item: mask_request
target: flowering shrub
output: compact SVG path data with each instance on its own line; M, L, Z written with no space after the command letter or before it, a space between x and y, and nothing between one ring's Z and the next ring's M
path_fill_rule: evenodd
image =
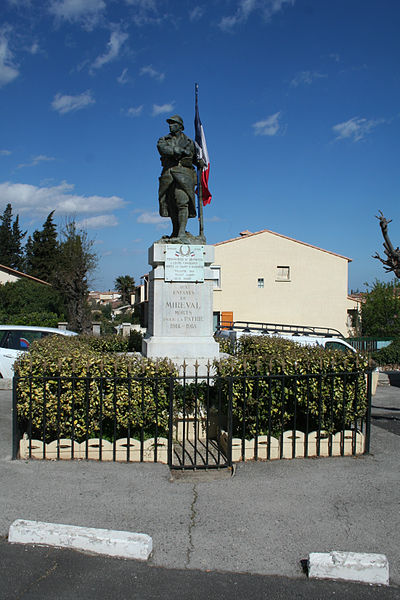
M332 433L354 425L356 421L365 416L367 407L366 380L364 373L368 367L367 357L354 353L345 354L341 351L326 350L320 347L301 345L290 340L276 337L242 336L238 342L236 355L215 363L218 374L224 378L222 396L227 401L230 385L232 390L233 434L250 438L256 434L279 433L287 429L311 430L320 429Z
M86 437L122 437L143 435L147 437L166 435L168 428L169 406L168 392L170 376L175 373L173 364L167 359L155 362L143 357L111 354L92 349L85 338L56 336L45 338L32 344L29 353L24 354L17 362L17 410L19 421L25 432L32 422L31 436L50 441L58 436L82 441Z

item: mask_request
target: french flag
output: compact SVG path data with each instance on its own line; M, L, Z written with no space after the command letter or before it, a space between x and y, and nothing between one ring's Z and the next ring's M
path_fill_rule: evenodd
M195 140L197 155L198 159L203 159L205 166L201 171L201 183L203 206L205 206L210 203L212 197L208 187L208 183L210 168L210 164L204 131L199 115L198 104L198 86L196 83L195 92L196 90L195 99Z

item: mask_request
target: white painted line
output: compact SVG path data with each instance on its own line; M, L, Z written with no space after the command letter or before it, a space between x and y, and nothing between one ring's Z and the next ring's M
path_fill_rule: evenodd
M8 541L13 543L28 544L34 544L70 548L111 556L143 560L147 560L152 550L152 538L146 534L104 529L90 528L18 519L12 523L9 529Z
M333 551L329 553L310 553L308 564L308 573L310 578L331 579L338 579L384 585L389 585L389 564L386 556L382 554L376 554Z

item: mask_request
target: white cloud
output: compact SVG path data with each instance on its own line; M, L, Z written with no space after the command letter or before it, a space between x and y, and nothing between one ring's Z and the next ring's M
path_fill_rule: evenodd
M123 85L129 81L129 79L127 75L128 69L126 68L124 68L121 74L117 78L118 84L119 82L122 86Z
M0 150L0 156L7 156L11 155L11 151L4 149L2 150Z
M231 15L222 18L218 26L224 31L232 31L235 26L245 23L252 14L256 11L260 13L265 21L269 21L272 17L275 14L282 10L286 5L293 6L296 0L238 0L236 11Z
M87 91L75 96L69 95L56 94L51 105L53 109L57 111L61 114L65 114L69 112L76 111L84 108L96 102L95 101L91 94L91 90L87 90Z
M130 117L137 117L141 115L143 110L143 105L141 105L137 107L132 107L128 108L125 112L126 115Z
M272 115L271 115L265 119L257 122L252 125L254 129L254 134L257 135L269 136L273 136L277 134L280 128L279 118L280 116L280 112L278 112Z
M59 19L63 19L72 22L80 22L89 29L96 25L106 7L104 0L51 0L49 8L50 13Z
M165 218L160 216L158 212L154 212L135 210L136 213L140 213L136 219L138 223L146 224L155 225L159 228L165 228L169 226L169 222L166 222Z
M2 30L4 31L0 31L0 87L1 87L9 83L19 76L19 72L13 63L13 55L8 46L8 40L5 35L5 29Z
M374 119L369 120L365 118L354 117L347 121L333 126L332 129L337 136L334 140L348 139L352 139L353 142L357 142L365 138L377 126L386 122L386 119Z
M155 79L161 82L165 79L165 74L158 71L153 68L152 65L148 65L141 68L140 75L147 75L154 79Z
M153 104L152 115L153 116L157 116L161 114L170 113L174 110L174 102L171 103L162 105Z
M77 223L77 226L81 227L85 229L102 229L108 227L114 227L118 225L118 219L113 215L97 215L99 216L90 217L82 220Z
M60 185L45 187L38 187L33 185L17 183L7 182L0 184L0 196L5 204L10 203L19 212L29 212L30 214L37 215L50 214L48 213L55 209L58 215L72 215L86 213L94 213L111 211L123 207L126 203L123 199L117 196L111 196L107 197L95 195L91 196L85 196L73 194L74 186L64 181Z
M215 215L209 218L205 217L204 220L205 221L210 223L217 222L222 222L223 220L222 218L217 216L218 215Z
M190 21L194 22L200 20L202 17L204 13L204 11L203 7L199 6L196 6L190 11L189 16Z
M141 26L152 23L159 23L163 20L164 16L160 15L157 8L157 2L154 0L125 0L126 4L133 7L134 11L130 17L137 26Z
M97 57L92 66L93 69L98 69L102 67L106 64L114 60L118 57L120 50L125 41L128 39L129 35L118 30L116 30L111 32L110 39L107 45L107 51L103 54Z
M17 170L18 169L26 167L32 167L36 166L40 163L43 162L47 162L55 160L55 158L53 157L49 157L45 155L38 155L33 157L29 163L22 163L17 166Z
M39 45L38 42L33 42L30 47L28 51L33 55L34 55L38 54L41 50Z
M313 81L317 79L326 78L327 75L316 72L306 71L302 71L296 75L290 84L293 87L297 87L300 85L310 85Z

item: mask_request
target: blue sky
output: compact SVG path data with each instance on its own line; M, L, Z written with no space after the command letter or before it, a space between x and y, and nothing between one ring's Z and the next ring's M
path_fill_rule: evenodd
M131 274L137 281L147 270L147 248L170 230L170 221L158 216L157 188L160 165L156 140L169 131L165 119L176 112L184 118L186 134L194 138L194 83L199 83L199 106L211 161L210 187L214 200L204 209L206 241L210 244L237 236L240 231L268 229L352 258L349 270L349 289L363 289L363 283L391 279L371 256L383 246L376 214L380 210L393 221L388 230L395 245L400 245L399 175L400 139L400 4L399 0L34 0L3 0L0 15L0 211L9 201L28 232L41 227L49 212L55 209L57 224L71 217L86 228L98 254L100 264L90 287L110 290L117 275ZM190 219L188 230L198 232L197 219Z

